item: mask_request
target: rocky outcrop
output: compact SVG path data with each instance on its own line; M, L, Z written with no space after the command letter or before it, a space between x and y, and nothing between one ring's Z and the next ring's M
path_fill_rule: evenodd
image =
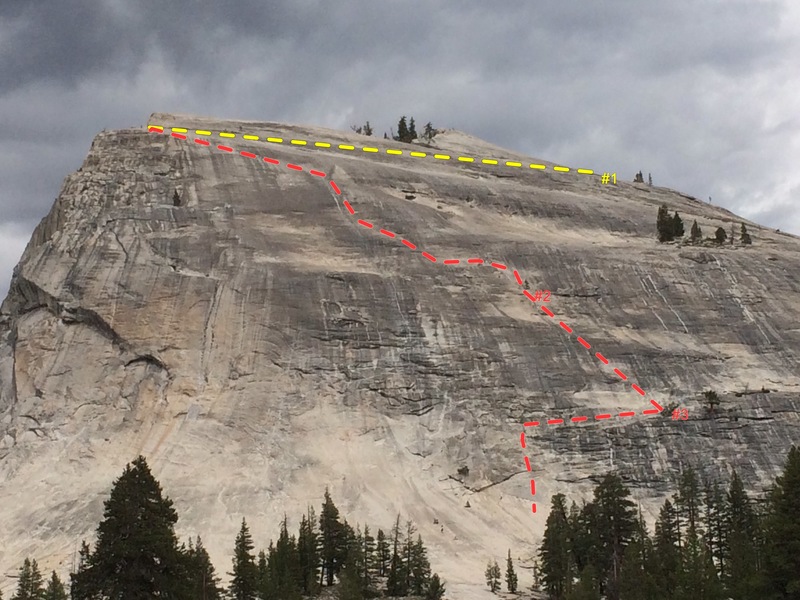
M83 166L66 180L55 205L33 234L0 312L0 465L0 568L7 573L33 552L47 568L69 568L80 539L92 534L110 483L136 454L145 453L180 514L179 532L200 535L224 573L241 515L251 520L258 545L265 546L285 511L291 517L309 502L318 505L326 485L351 519L389 528L397 511L417 521L439 571L464 598L478 585L486 555L531 554L552 493L584 494L608 468L619 468L650 515L681 465L692 464L709 476L736 468L750 485L764 484L778 472L789 444L799 443L800 240L745 221L754 243L748 248L657 244L654 231L657 208L662 202L707 230L731 224L732 214L664 188L603 184L593 176L407 156L410 146L322 129L156 114L150 122L193 129L234 132L233 153L138 129L98 134ZM531 161L450 130L435 136L431 152ZM550 301L531 303L511 273L516 269L528 290L550 290ZM717 389L723 405L711 415L701 403L703 389ZM285 138L283 144L243 140L242 133ZM566 424L523 429L523 422L565 419ZM535 477L539 514L531 515L530 476ZM339 150L337 144L362 146L367 141L381 152ZM597 421L594 415L629 411L637 416ZM689 409L688 421L671 420L673 407ZM642 417L650 398L666 410ZM384 152L401 146L403 157Z

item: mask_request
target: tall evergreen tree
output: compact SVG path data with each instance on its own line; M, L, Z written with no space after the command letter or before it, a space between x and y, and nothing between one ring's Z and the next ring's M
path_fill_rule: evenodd
M600 591L605 593L609 600L619 600L619 578L624 551L633 536L637 526L637 516L634 503L630 499L630 492L616 473L608 473L596 488L594 494L594 503L596 507L596 525L598 536L598 554L593 562L597 567L597 574L601 584Z
M677 512L673 504L667 498L661 509L655 526L654 547L654 571L655 577L659 583L666 599L674 598L682 568L680 548L679 522Z
M673 229L673 219L669 216L667 207L665 203L658 209L657 222L657 228L658 240L662 243L670 241L674 238Z
M691 228L690 235L690 239L692 243L696 243L702 239L702 231L695 219Z
M301 575L302 583L301 587L304 594L313 596L318 590L319 566L320 558L318 548L319 541L316 529L316 517L313 507L309 506L307 515L302 516L298 538L298 549L299 571Z
M514 569L513 562L511 557L510 548L508 551L505 578L507 589L510 593L516 593L518 585L518 579Z
M410 561L407 569L410 575L409 582L409 592L417 596L422 596L430 583L431 573L431 567L427 555L427 550L424 545L421 537L419 534L411 549Z
M345 562L340 572L340 583L338 587L336 596L337 600L363 600L364 596L363 582L360 573L359 567L356 563L356 553L349 553Z
M500 589L501 573L499 566L496 561L492 561L490 560L485 571L485 576L486 582L492 593L496 593Z
M198 598L206 600L222 600L223 590L219 585L220 581L207 551L203 545L201 538L198 536L194 545L189 539L189 547L185 554L187 577L187 589L190 593L191 598Z
M53 571L49 580L43 596L43 600L68 600L68 596L64 585L58 576L55 571Z
M765 553L765 574L775 598L795 599L800 597L800 517L800 450L793 445L789 452L782 474L777 478L769 499L769 512L765 528L768 544Z
M425 594L425 600L442 600L445 592L445 586L438 574L434 573Z
M334 578L342 567L343 561L346 557L347 531L339 519L339 511L332 500L329 492L326 487L320 519L320 534L322 567L320 575L320 585L324 582L329 586L333 585Z
M363 544L362 551L364 559L363 566L363 571L362 575L366 589L371 586L373 579L373 574L375 571L376 562L375 549L375 539L370 532L369 526L365 524L363 539Z
M123 473L114 483L109 497L104 504L104 517L97 529L97 540L95 548L78 578L78 590L83 594L123 600L144 597L179 598L186 586L185 559L181 554L174 528L178 518L171 500L163 496L161 487L152 474L144 457L140 456L127 465Z
M235 541L233 564L233 571L229 574L232 578L229 590L229 594L232 600L256 600L258 590L258 570L253 553L254 546L250 532L244 517Z
M415 139L417 139L417 133L415 127L415 122L413 117L411 117L409 123L409 128L408 133L409 141Z
M679 239L683 237L684 233L684 226L682 221L677 211L676 211L672 219L672 237Z
M715 238L717 243L719 244L723 244L727 238L727 235L723 227L718 227L715 232Z
M389 563L391 559L391 550L385 534L382 529L379 529L377 534L376 557L376 569L378 576L384 577L388 574Z
M426 140L430 141L436 135L436 131L433 127L431 122L428 122L425 126L423 135Z
M727 496L727 506L724 514L726 535L723 541L723 552L725 568L723 570L724 581L728 592L733 598L755 598L758 594L758 583L757 578L758 564L755 544L756 534L756 517L738 474L734 471L731 478Z
M302 578L299 568L300 564L295 537L289 535L287 519L285 515L280 527L279 536L273 552L268 555L268 570L276 596L282 600L299 600L301 594Z
M652 543L648 535L646 525L640 512L635 531L624 553L620 575L619 589L620 597L626 600L656 600L659 596L659 591L652 573L654 564Z
M725 518L727 511L727 500L718 482L711 484L706 484L705 495L705 542L712 560L722 578L726 570L724 549L727 533Z
M573 587L571 591L567 593L565 600L601 600L601 596L599 590L599 578L597 572L592 564L588 564L579 574L577 585Z
M750 245L752 242L751 238L745 227L744 223L742 223L740 233L740 242L745 245Z
M551 598L560 599L570 590L575 572L570 546L570 535L565 496L561 494L555 494L551 500L551 509L546 521L544 536L539 550L542 578L545 590Z
M42 600L45 592L42 576L36 561L26 558L19 572L19 576L17 584L17 590L11 600Z
M403 545L402 540L402 532L400 526L400 516L398 513L392 532L392 553L388 570L387 587L387 595L392 596L405 596L408 590L407 583L406 566L403 561L402 556Z
M83 540L79 552L79 557L77 566L74 573L70 573L70 594L71 600L90 600L94 598L94 594L93 590L97 587L91 579L93 574L89 571L89 563L91 556L91 551L89 545Z
M402 116L398 123L398 129L397 136L395 137L395 141L408 142L409 132L405 116Z

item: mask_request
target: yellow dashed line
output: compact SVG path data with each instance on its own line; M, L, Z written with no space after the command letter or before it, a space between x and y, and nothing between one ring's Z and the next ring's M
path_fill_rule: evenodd
M423 158L429 156L426 152L411 151L407 153L413 157ZM522 163L515 161L505 161L503 166L522 168ZM498 160L485 158L480 160L481 164L494 165L500 164ZM273 143L284 143L283 137L267 137L265 141ZM307 146L309 141L293 139L289 141L292 145ZM528 166L532 169L547 170L546 164L533 163ZM314 142L314 146L322 148L333 148L332 144L327 142ZM452 156L443 154L433 154L433 159L446 160L451 160ZM243 139L253 141L261 140L258 135L242 134ZM471 157L460 156L456 159L461 162L473 163L477 160ZM552 169L557 172L570 172L571 168L562 166L553 166ZM374 147L362 147L363 152L380 153L381 149ZM195 134L199 136L211 136L213 132L205 130L195 130ZM403 155L404 151L396 149L386 149L386 153L392 155ZM355 150L356 146L345 144L339 144L337 149L346 150ZM578 174L593 175L594 171L590 169L575 169ZM235 138L236 134L228 132L219 132L219 136L225 138ZM188 133L187 128L172 127L171 131L177 133ZM157 128L163 132L165 127L151 124L148 128Z

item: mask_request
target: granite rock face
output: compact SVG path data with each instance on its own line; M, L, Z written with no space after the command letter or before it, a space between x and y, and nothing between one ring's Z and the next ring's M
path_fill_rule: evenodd
M526 168L532 160L454 131L444 131L426 148L316 128L154 114L149 123L165 126L166 134L130 129L98 134L82 167L67 178L55 205L31 237L0 313L0 571L9 574L28 554L65 573L82 538L91 539L111 482L137 454L144 454L179 512L181 536L201 534L220 573L229 570L233 539L244 515L260 548L266 546L284 512L297 517L309 502L318 508L326 485L349 520L389 528L397 512L415 520L453 597L482 597L482 568L489 556L529 556L543 528L550 496L559 491L578 497L612 466L622 472L651 516L681 465L691 464L710 476L735 468L750 485L763 485L779 471L789 446L800 441L800 239L746 221L753 246L657 244L654 217L662 202L680 213L688 231L695 218L707 236L744 220L672 190L637 184L602 185L598 176ZM724 404L710 415L701 402L703 389L717 389ZM532 303L521 290L550 290L550 301ZM454 160L461 155L500 159L498 166ZM195 142L194 129L213 131L210 148ZM283 144L243 140L242 134L284 138ZM412 150L451 155L451 160L411 157ZM169 127L189 128L187 141L170 137ZM671 420L673 407L688 408L688 421ZM644 417L652 399L666 410Z

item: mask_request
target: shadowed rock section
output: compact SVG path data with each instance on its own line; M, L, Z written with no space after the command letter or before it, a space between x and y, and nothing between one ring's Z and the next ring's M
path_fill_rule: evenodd
M418 523L439 572L452 584L479 584L486 555L504 556L508 546L530 555L545 516L530 514L530 485L518 439L523 422L649 408L648 400L689 409L689 421L673 422L669 415L529 429L526 443L542 508L557 491L578 495L610 467L620 469L649 513L682 463L711 475L735 468L747 483L766 482L778 473L789 444L799 442L798 413L800 326L800 239L747 222L752 247L700 247L656 243L655 216L662 202L708 231L742 219L671 190L631 184L601 185L598 177L386 155L385 149L413 146L317 128L156 114L150 123L237 133L232 154L139 129L98 134L82 167L67 178L57 201L31 237L0 313L0 528L8 536L0 548L0 568L8 572L32 553L46 569L70 565L77 543L94 530L110 483L136 454L144 453L180 514L179 533L201 535L220 572L225 570L241 515L247 517L259 546L275 535L282 514L319 501L326 484L349 518L390 526L398 510ZM497 260L520 272L530 290L551 289L555 323L523 296L513 277L487 266L439 264L445 258ZM533 162L458 132L448 131L434 137L434 151ZM291 146L289 139L374 145L380 154ZM343 189L338 197L325 180L285 168L286 161L324 172ZM712 415L702 405L702 390L717 389L723 405ZM376 232L382 226L420 246L416 253ZM345 197L377 230L360 227L341 204ZM288 143L246 142L241 133L283 137ZM240 149L281 160L280 167L240 156ZM420 257L420 249L439 257L437 265ZM593 344L590 352L575 341L578 334ZM648 392L644 399L630 389L632 381ZM556 324L562 319L575 330L569 335ZM606 367L593 356L597 350L611 361Z

